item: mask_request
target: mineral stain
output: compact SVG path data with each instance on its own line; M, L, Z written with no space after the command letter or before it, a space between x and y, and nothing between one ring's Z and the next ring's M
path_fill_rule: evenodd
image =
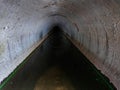
M0 55L2 55L5 49L5 48L4 44L0 44Z

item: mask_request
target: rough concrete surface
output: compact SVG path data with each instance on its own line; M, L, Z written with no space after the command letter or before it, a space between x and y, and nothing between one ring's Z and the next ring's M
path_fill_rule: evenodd
M19 63L23 61L24 60L18 61L17 58L18 56L23 54L28 51L31 47L40 41L43 36L45 36L54 25L58 25L62 27L65 33L66 32L76 44L79 48L94 65L103 73L108 77L109 77L110 81L116 86L118 90L120 90L120 57L119 52L120 54L120 47L119 49L120 43L120 1L118 0L0 0L0 81L1 81L11 73Z

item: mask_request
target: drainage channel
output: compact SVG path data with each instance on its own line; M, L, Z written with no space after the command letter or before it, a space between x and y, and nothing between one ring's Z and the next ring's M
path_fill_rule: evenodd
M21 65L19 69L15 72L15 74L10 77L7 78L9 78L1 89L2 90L116 90L114 86L110 83L108 79L99 72L94 71L97 70L94 66L95 65L91 66L89 61L63 34L59 30L55 28L55 31L49 37L49 38L44 41L42 45L41 45L27 58L26 62Z

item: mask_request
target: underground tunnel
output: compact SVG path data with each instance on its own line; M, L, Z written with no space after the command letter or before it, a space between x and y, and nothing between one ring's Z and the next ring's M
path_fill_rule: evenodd
M112 83L110 83L108 78L107 78L98 71L87 59L64 35L61 29L57 26L55 26L51 31L51 33L49 37L29 56L25 61L25 63L21 64L16 71L14 71L12 75L8 77L8 79L4 85L1 89L4 90L116 90Z
M120 0L0 0L0 89L6 90L15 88L15 90L21 89L26 90L24 87L28 89L37 89L37 85L39 85L44 79L40 79L44 77L45 81L52 82L52 80L59 83L66 83L62 86L65 88L68 88L68 90L80 90L80 88L83 90L96 90L96 88L102 90L120 90L120 47L119 49L120 43ZM58 74L58 81L51 77L55 75L55 79ZM44 88L43 83L39 87ZM31 87L27 87L26 83L27 84ZM59 90L60 88L55 87ZM22 79L24 81L22 84ZM54 83L49 84L53 85ZM49 78L46 77L49 76Z

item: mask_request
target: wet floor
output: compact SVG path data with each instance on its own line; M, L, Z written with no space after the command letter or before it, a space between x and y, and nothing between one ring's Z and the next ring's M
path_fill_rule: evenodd
M34 90L75 90L75 89L71 82L65 73L66 72L63 72L60 68L56 66L56 67L51 68L45 73L44 74L44 75L39 78L35 86Z
M40 46L27 58L27 62L19 69L13 78L6 84L2 90L115 90L115 88L107 81L103 80L93 69L93 67L86 62L88 61L74 45L57 29L55 28L56 31L52 32L54 33L50 35L48 39L44 41L44 43Z

